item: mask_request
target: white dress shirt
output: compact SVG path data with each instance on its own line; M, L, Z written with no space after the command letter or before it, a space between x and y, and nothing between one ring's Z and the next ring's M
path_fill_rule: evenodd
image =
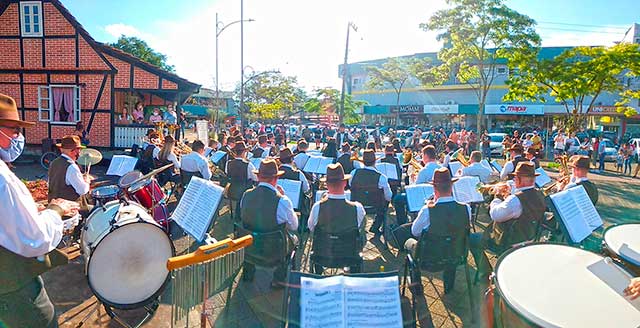
M54 249L60 242L62 238L64 225L59 214L55 211L48 209L38 212L37 206L30 192L20 180L7 166L4 162L0 160L0 193L4 196L0 197L0 209L4 213L0 221L0 246L16 254L26 257L35 257L43 255Z
M351 172L351 176L349 180L349 186L351 186L352 182L353 179L357 170L371 170L380 173L380 175L378 183L378 188L383 190L384 196L386 201L391 201L392 196L392 192L389 185L387 177L383 174L382 174L374 167L368 166L363 167L365 168L359 169L355 169Z
M471 163L468 167L461 168L462 174L461 176L477 176L483 184L484 183L488 183L489 178L490 174L491 176L492 170L480 164L481 163L473 162L475 163Z
M570 181L570 183L566 185L563 189L563 190L567 190L574 187L578 186L578 183L585 181L588 181L588 178L584 177L580 178L575 178L572 174Z
M167 160L174 164L174 169L180 169L180 164L176 156L172 151L167 157ZM153 151L153 156L156 160L160 160L159 157L160 151L161 151L160 147L155 147Z
M68 166L65 175L65 184L73 187L76 193L81 196L89 192L90 188L90 184L85 181L84 177L81 172L79 167L69 156L62 154L61 156L68 160L73 161L73 164Z
M502 169L501 173L500 174L500 179L504 180L507 179L508 179L508 174L513 173L515 168L513 164L513 161L519 157L522 157L522 155L517 155L513 157L511 161L508 161Z
M293 160L295 164L298 169L302 170L306 164L310 156L308 154L304 153L299 153L295 156L294 156Z
M534 186L525 187L516 189L514 193L506 198L504 201L496 198L490 203L490 209L489 213L491 218L494 222L503 222L520 217L522 214L523 208L518 197L514 194L519 191L523 191L528 190L534 188Z
M451 159L451 154L453 154L453 152L451 153L446 154L443 160L442 167L448 167L449 163Z
M302 191L306 193L307 192L310 190L310 187L307 179L303 172L304 171L298 170L299 174L299 181L301 181L301 185ZM287 167L293 169L295 168L292 165L288 164L282 164L283 167Z
M427 231L430 225L429 206L425 204L420 210L416 219L412 224L411 229L412 235L416 237L420 237L423 231ZM441 197L436 200L435 204L451 202L455 202L454 197L450 196L448 197ZM471 208L468 204L464 204L467 209L469 221L471 222Z
M345 131L346 132L340 133L341 132L336 133L335 137L336 139L336 143L339 149L344 142L350 142L354 140L354 139L349 133ZM344 134L344 138L343 136Z
M263 152L260 158L265 158L269 156L270 155L271 147L269 146L264 147L260 146L257 147L263 150Z
M207 159L197 152L193 151L189 154L185 155L181 158L180 166L182 170L189 172L199 172L202 176L202 178L208 180L211 178L212 174L209 168Z
M431 162L428 162L425 167L422 168L419 172L416 180L416 184L421 184L429 182L432 182L435 170L441 167L442 166L438 165L435 161Z
M312 207L308 220L308 224L309 230L313 232L316 225L317 225L320 205L320 202L316 202ZM361 203L357 202L352 202L356 204L357 217L357 221L358 227L361 227L366 213L364 208ZM339 199L346 200L346 194L339 195L327 193L327 197L330 199ZM339 217L335 219L340 219Z
M288 229L292 231L298 229L298 219L294 211L293 205L290 199L286 195L282 195L277 206L276 219L277 224L282 224L286 223ZM268 188L274 191L278 192L275 187L268 183L260 182L257 186L263 186ZM244 196L241 201L241 207L246 204L243 204Z

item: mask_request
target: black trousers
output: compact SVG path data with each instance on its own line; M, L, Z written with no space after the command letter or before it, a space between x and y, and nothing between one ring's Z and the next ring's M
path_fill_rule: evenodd
M57 317L55 313L54 307L50 300L44 287L42 277L37 277L19 290L5 294L0 294L0 328L58 328Z

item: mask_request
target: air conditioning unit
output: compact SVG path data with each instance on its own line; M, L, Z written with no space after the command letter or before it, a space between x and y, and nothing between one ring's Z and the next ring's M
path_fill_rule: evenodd
M444 104L449 105L454 105L457 103L453 100L448 100L444 102L446 103Z

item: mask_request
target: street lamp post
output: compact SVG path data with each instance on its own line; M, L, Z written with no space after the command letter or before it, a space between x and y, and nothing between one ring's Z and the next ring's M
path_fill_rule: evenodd
M240 23L244 20L237 20L225 25L223 22L219 21L218 17L218 13L216 13L216 39L215 68L216 74L215 78L216 82L216 107L215 126L216 132L218 132L219 126L219 110L220 106L219 91L218 65L219 60L218 53L219 46L218 45L218 40L221 33L228 27L236 23ZM251 22L256 21L253 19L248 19L247 22Z
M344 112L345 92L347 73L348 52L349 44L349 38L350 30L352 29L357 33L357 28L353 22L349 22L348 24L346 42L344 61L342 79L341 101L339 116L339 120L341 124L343 121Z

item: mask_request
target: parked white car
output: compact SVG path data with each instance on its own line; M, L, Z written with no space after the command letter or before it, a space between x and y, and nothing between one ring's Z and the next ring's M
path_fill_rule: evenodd
M489 133L490 140L490 144L491 156L500 156L500 157L504 156L504 147L502 143L504 140L505 135L506 137L506 133Z

